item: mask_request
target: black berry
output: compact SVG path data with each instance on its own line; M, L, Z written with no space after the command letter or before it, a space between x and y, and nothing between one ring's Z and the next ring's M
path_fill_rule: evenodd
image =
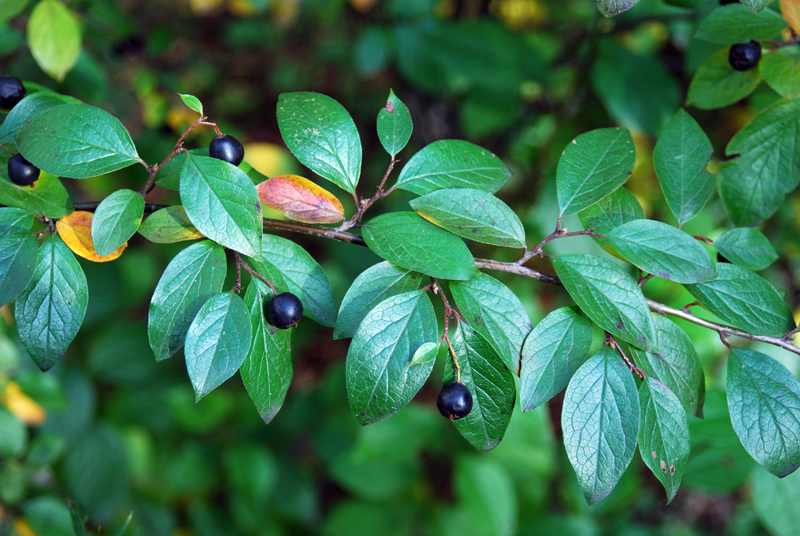
M39 177L41 170L29 162L20 154L15 154L8 162L7 166L8 176L11 182L19 186L28 186L34 183Z
M20 101L24 98L26 91L21 81L16 77L5 75L0 75L0 108L7 109L11 109Z
M456 420L464 417L468 415L472 409L473 405L473 401L472 396L467 386L461 383L452 383L443 387L438 396L437 401L437 407L442 415L452 420Z
M761 47L759 43L751 40L749 43L742 43L732 45L729 52L729 63L735 70L742 71L748 70L756 66L760 60L761 56Z
M211 142L209 148L209 155L214 158L219 159L237 166L243 161L244 155L244 149L241 143L235 138L229 135L215 138Z
M284 292L273 297L268 303L266 307L267 318L270 324L275 327L281 329L286 329L296 326L301 318L303 313L303 306L299 299L293 294L289 292Z

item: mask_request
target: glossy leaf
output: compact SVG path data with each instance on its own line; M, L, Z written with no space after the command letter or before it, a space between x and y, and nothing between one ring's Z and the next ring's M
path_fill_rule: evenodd
M223 292L210 297L197 313L187 332L185 342L185 356L188 374L195 392L196 400L201 399L237 372L240 366L247 356L251 341L252 332L247 309L243 300L236 294L229 292Z
M381 262L365 270L354 280L342 301L336 321L333 338L338 339L352 337L363 319L377 304L392 296L418 289L422 279L422 274L401 268L387 262Z
M33 223L34 214L29 211L21 208L5 207L0 207L0 238L4 237L11 234L26 233L30 231Z
M644 271L659 277L681 283L695 283L710 280L716 276L715 264L706 249L690 235L665 223L643 219L629 222L617 228L605 236L612 246L621 256Z
M795 327L790 310L777 290L765 279L752 272L734 264L724 263L717 263L718 276L714 279L700 284L685 285L686 289L707 309L726 322L733 326L758 335L781 336Z
M224 251L222 247L210 241L204 241L188 247L174 257L164 271L155 289L149 309L148 322L148 330L149 340L157 361L167 359L184 346L186 334L196 314L208 299L221 291L227 269Z
M75 211L68 215L59 219L56 223L56 227L59 235L67 246L76 254L84 258L93 262L108 262L117 259L127 247L127 241L107 255L101 256L95 249L92 237L92 224L94 213L83 211Z
M746 227L732 229L724 233L714 241L714 248L728 260L750 270L756 271L765 269L778 259L778 255L766 236L755 228Z
M570 214L578 212L592 205L621 186L632 172L635 161L635 153L634 142L628 129L606 128L591 131L580 135L567 145L558 163L556 184L560 214Z
M362 236L371 250L384 259L405 268L434 277L445 279L466 280L479 275L471 253L460 238L426 221L416 214L409 212L395 212L382 215L369 221L362 226Z
M513 174L502 160L487 150L463 140L439 140L428 145L414 155L403 168L395 187L421 195L427 194L437 190L449 188L471 188L493 193L500 189Z
M60 238L54 236L40 246L37 263L30 284L17 298L15 304L15 319L19 336L23 346L39 368L43 371L49 370L63 354L76 335L84 318L88 302L88 288L86 278L79 264L69 249Z
M516 391L513 375L507 368L490 343L476 332L460 323L451 339L452 345L458 359L461 382L469 388L473 399L473 408L466 417L453 421L455 428L471 445L480 450L487 451L496 447L502 439L509 424L514 407ZM445 367L443 386L456 382L458 377L452 356L448 356Z
M246 358L240 368L240 373L247 391L262 419L268 424L275 416L282 406L292 379L294 364L292 356L292 338L293 328L282 330L275 328L269 324L264 312L266 304L272 296L268 286L255 278L248 287L245 298L252 334L252 343Z
M521 349L532 328L530 320L522 304L515 294L498 280L485 274L480 275L468 281L459 282L455 281L450 284L450 289L457 306L471 327L489 342L506 365L515 374L519 374Z
M0 238L0 307L15 299L22 291L26 289L32 278L38 257L38 243L33 235L29 233L13 233Z
M772 51L763 55L759 63L759 71L765 82L778 93L786 98L792 98L800 94L800 51L795 47L786 46Z
M638 393L632 374L623 361L613 350L605 347L584 363L573 376L567 388L563 404L561 423L567 453L587 502L591 505L605 498L614 488L632 459L635 451L639 429L640 410Z
M340 201L333 195L307 179L296 175L281 175L270 179L257 185L258 197L262 204L278 210L290 220L316 224L329 223L336 223L344 219L344 210Z
M354 335L346 360L346 380L348 396L351 408L362 425L370 424L386 419L404 407L424 384L433 369L433 361L412 367L408 366L418 348L425 343L438 341L438 325L430 298L423 291L412 291L387 298L370 311Z
M102 201L97 208L92 219L91 234L95 249L100 256L108 255L124 244L134 235L140 224L144 213L144 199L141 194L127 189L120 189L111 194Z
M655 170L667 203L680 225L692 219L704 206L713 192L716 178L706 170L713 153L713 148L707 136L697 122L687 113L681 109L666 125L655 147L653 155Z
M749 96L758 86L761 80L757 69L751 69L744 71L735 70L730 66L728 58L729 51L727 48L718 51L707 58L696 71L691 81L686 104L693 107L706 110L722 108L735 103Z
M12 183L8 179L6 166L0 166L0 203L8 206L21 208L35 213L53 218L60 218L74 211L69 195L61 182L57 177L45 172L41 172L40 177L32 186L19 186Z
M657 350L657 344L653 322L641 289L629 274L610 260L590 255L570 254L553 258L553 264L558 275L568 292L584 313L603 329L611 334L644 350Z
M261 208L256 189L251 180L238 168L224 161L209 157L187 155L180 181L180 193L182 204L191 222L203 235L224 246L246 255L257 257L260 253L260 243L262 231Z
M641 423L638 440L640 453L645 464L661 482L667 493L667 503L671 502L677 493L690 452L689 431L687 416L675 394L662 383L655 379L647 377L641 386L639 392Z
M192 110L203 116L203 106L200 100L196 97L192 95L188 94L179 94L179 95L185 105Z
M180 189L180 177L188 155L197 156L209 156L209 151L206 146L205 148L199 148L191 149L187 152L181 152L167 162L157 173L155 182L158 186L176 191Z
M780 363L767 355L744 348L732 348L728 358L727 393L732 425L743 446L756 461L778 477L783 477L795 471L800 465L800 382Z
M80 179L97 176L127 167L139 161L139 156L128 132L119 120L104 110L84 104L63 104L49 109L37 115L21 129L16 138L17 147L26 159L44 171L59 176Z
M377 118L377 131L380 142L386 151L390 154L393 159L407 144L411 136L413 129L413 123L408 109L404 103L391 90L385 106L380 111Z
M604 235L624 224L635 219L645 219L645 214L635 196L625 188L619 188L596 203L578 213L581 223L585 229L593 229L596 234ZM595 241L607 251L615 253L607 238L594 237Z
M41 91L27 96L13 107L0 125L0 143L14 145L16 135L24 124L39 114L58 105L70 103L76 103L81 102L71 96L62 95L49 91Z
M518 216L508 206L495 196L480 190L465 188L453 188L434 191L409 202L415 212L432 223L462 237L478 242L507 247L522 248L526 245L524 228Z
M748 42L752 39L758 41L772 38L779 34L788 24L776 11L766 10L757 15L746 6L741 4L731 4L717 7L710 12L701 22L695 34L696 38L727 45Z
M278 124L284 141L289 149L301 163L322 177L351 193L355 191L361 171L362 155L362 147L358 132L351 117L341 104L326 95L308 92L297 92L280 94L277 106Z
M529 411L548 401L563 390L588 355L592 341L592 325L589 319L575 307L562 307L551 312L529 333L522 350L520 397L520 404L523 412Z
M61 2L57 0L40 0L31 12L27 27L27 41L32 56L42 70L57 81L61 82L76 63L81 49L81 38L80 27L74 14Z
M440 346L438 343L428 342L418 348L408 366L411 367L417 365L423 365L433 361L436 359Z
M138 229L139 233L152 242L159 243L173 243L182 241L199 239L204 237L191 223L184 209L181 205L177 205L158 210L146 218L141 224Z

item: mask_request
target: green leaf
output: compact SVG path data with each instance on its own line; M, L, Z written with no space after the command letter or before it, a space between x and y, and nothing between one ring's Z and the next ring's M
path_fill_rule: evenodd
M755 90L761 79L757 69L742 71L734 70L730 65L728 59L729 49L725 48L717 51L706 59L695 72L688 90L687 105L706 110L724 108L745 98Z
M696 283L710 280L716 276L715 264L706 249L690 235L665 223L645 219L629 221L605 236L617 252L624 258L646 272L662 278L682 283Z
M575 307L562 307L551 312L529 333L522 350L520 400L522 412L527 412L546 402L564 389L588 355L592 341L592 325L589 319Z
M508 206L495 196L480 190L465 188L453 188L435 191L410 201L411 208L425 219L459 236L478 242L507 247L522 248L526 245L524 228L518 216Z
M561 423L567 455L574 469L585 498L590 505L599 502L612 491L632 459L635 451L639 427L640 410L637 388L630 371L620 357L610 348L604 347L581 366L569 382L563 404Z
M757 14L741 3L715 7L701 22L695 34L696 38L721 44L730 45L755 40L759 41L772 38L779 34L788 25L781 15L770 9Z
M241 298L231 292L223 292L210 297L197 313L187 332L185 342L185 356L188 373L198 401L236 373L248 354L251 342L252 330L247 308Z
M29 186L19 186L14 184L8 179L6 166L0 166L0 203L6 205L22 209L52 218L60 218L74 211L69 195L60 180L56 177L43 171L33 187Z
M645 218L644 211L634 195L625 188L619 188L596 203L578 213L582 226L586 229L593 229L596 234L604 235L616 228L630 221ZM595 237L595 241L608 252L616 253L606 238Z
M191 223L182 205L177 205L164 208L157 211L152 214L142 222L138 229L139 233L152 242L159 243L173 243L182 241L198 239L203 237Z
M714 241L714 246L720 254L730 261L750 270L756 271L765 269L778 259L778 255L766 236L756 229L748 227L744 228L737 228L727 231Z
M129 133L118 119L103 110L89 105L75 103L56 106L37 115L18 132L16 139L17 147L26 159L44 171L59 176L80 179L101 175L132 165L140 160Z
M105 198L98 206L92 219L92 241L98 255L103 256L110 254L125 243L134 235L140 224L144 213L144 198L140 193L127 189L120 189Z
M418 288L422 279L422 274L397 267L387 262L381 262L362 272L353 282L342 301L336 321L333 338L338 339L352 337L361 322L371 309L379 303L392 296L414 290Z
M84 318L88 301L88 290L86 278L81 267L70 250L59 237L54 236L40 246L37 263L30 284L16 300L15 319L20 339L24 347L42 371L49 370L63 354L77 333Z
M244 300L249 313L249 320L252 331L252 343L246 358L239 369L243 382L261 417L267 425L273 419L282 406L292 379L294 364L292 357L292 338L293 328L284 330L276 329L268 323L264 313L266 304L272 296L268 286L255 278L249 286Z
M740 0L742 4L746 5L748 8L756 13L759 13L766 7L769 0Z
M591 131L580 135L567 145L559 161L557 172L557 189L560 214L564 215L578 212L592 205L621 186L632 172L635 162L635 147L629 129L607 128Z
M734 159L721 163L718 180L719 193L728 214L737 226L748 226L762 222L774 214L787 194L795 189L800 181L800 99L790 100L782 99L759 111L754 118L731 139L726 149L728 155L741 155Z
M188 155L197 156L208 156L210 151L206 148L199 148L191 149L187 152L181 152L167 162L157 173L155 183L160 187L178 191L180 188L180 177Z
M687 113L682 108L666 125L655 147L653 155L655 170L666 200L671 210L678 220L679 226L692 219L704 206L713 192L716 178L705 169L712 158L713 148L709 139L697 122Z
M786 46L764 54L759 63L759 71L765 82L778 93L784 97L791 98L800 94L800 50L796 47Z
M639 0L595 0L599 11L606 17L610 17L619 14L628 10L638 3Z
M515 374L519 374L521 349L532 328L530 320L523 306L514 293L499 281L485 274L481 274L469 281L450 283L450 289L457 306L471 327L486 339L490 343L509 369Z
M627 272L609 260L591 255L571 254L558 256L552 260L558 276L568 292L584 313L602 328L617 337L644 350L657 351L655 330L650 313L640 287Z
M0 406L0 454L7 458L19 457L23 455L27 444L28 436L27 431L24 424L18 419L4 406Z
M32 10L27 27L27 39L31 54L36 62L43 71L51 77L61 82L76 63L81 50L81 36L79 24L74 14L61 2L57 0L40 0Z
M187 94L179 94L179 95L182 100L187 107L196 112L202 116L203 114L203 106L199 99L193 95Z
M676 395L658 380L648 377L642 384L639 391L641 422L638 439L640 453L645 464L662 483L667 493L667 503L671 503L677 493L690 452L689 429L686 413Z
M256 189L251 180L238 168L224 161L209 157L187 155L180 182L180 192L181 200L187 215L198 231L219 244L243 254L253 257L259 257L262 231L261 206Z
M744 268L728 263L717 263L718 277L704 283L685 285L686 289L708 310L724 321L733 326L757 335L780 336L795 328L790 310L777 290L765 279Z
M15 299L30 283L38 257L38 243L32 234L26 232L6 235L0 239L0 307Z
M426 342L438 342L438 325L433 307L427 294L417 290L393 296L380 303L368 313L354 335L346 360L346 385L351 408L362 425L370 424L386 419L404 407L424 384L433 369L434 361L412 367L408 366L418 349Z
M380 111L377 118L377 130L380 142L386 151L390 154L393 159L407 144L411 136L413 129L413 123L408 109L404 103L391 90L386 104Z
M492 345L478 333L463 324L459 324L451 341L458 360L461 382L469 388L473 399L473 408L466 417L453 421L455 428L471 445L480 450L487 451L496 447L502 439L509 424L515 403L516 389L513 376L496 353ZM446 362L443 385L456 382L458 375L451 355Z
M195 316L205 302L214 295L221 291L227 269L224 251L222 247L210 241L203 241L188 247L174 257L164 271L155 289L149 309L148 332L150 344L157 361L167 359L183 347L187 331Z
M332 98L318 93L304 92L280 93L277 105L278 125L285 143L289 149L300 162L322 177L351 193L355 191L361 171L362 157L362 147L358 132L352 119L344 107Z
M752 490L752 501L754 510L763 525L772 536L795 536L797 529L800 524L800 511L796 507L800 499L800 471L783 478L779 478L758 467L753 473Z
M302 247L291 241L280 237L264 234L262 238L261 249L263 260L253 262L252 266L273 283L279 293L289 291L296 295L303 305L305 316L324 326L332 327L336 324L337 310L330 283L322 268Z
M664 316L654 313L652 317L656 330L659 352L645 352L635 347L631 348L632 357L648 377L659 380L678 397L686 413L698 417L703 417L703 405L705 397L705 380L702 365L690 338L679 326Z
M0 6L0 23L4 23L17 15L23 11L27 5L29 0L5 0Z
M50 91L41 91L27 96L21 101L14 106L5 118L0 126L0 143L12 145L15 143L15 138L20 129L29 121L41 113L58 105L70 103L77 103L81 102L72 97L58 94Z
M458 140L439 140L428 145L414 155L403 168L396 183L397 188L423 195L440 189L453 188L471 188L493 193L500 189L511 176L512 172L501 159L487 150L466 141Z
M427 342L418 348L408 366L410 367L416 365L423 365L435 360L438 354L439 348L439 343Z
M13 234L30 232L33 222L33 213L22 208L0 207L0 238Z
M759 464L779 478L788 475L800 467L800 382L780 363L767 355L744 348L732 348L728 358L727 387L728 404L733 428L745 449Z
M415 213L409 212L396 212L385 214L371 220L362 226L362 236L371 250L384 259L405 268L434 277L445 279L466 280L478 275L477 267L470 251L460 238L426 221Z

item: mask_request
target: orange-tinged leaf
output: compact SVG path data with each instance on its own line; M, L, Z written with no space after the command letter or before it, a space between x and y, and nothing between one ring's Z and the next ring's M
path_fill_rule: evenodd
M94 262L108 262L117 259L127 247L127 242L110 254L102 257L97 254L94 247L91 235L91 226L93 213L85 211L76 211L60 219L56 223L57 230L60 236L67 246L76 254L84 258Z
M795 33L800 33L800 0L780 0L780 6L781 12L784 18L789 24Z
M6 386L5 392L3 396L3 403L16 418L28 426L37 426L42 424L46 418L46 413L43 408L26 394L22 390L17 383L10 381Z
M291 220L308 223L336 223L344 219L344 210L340 201L333 195L309 180L296 175L282 175L263 182L257 186L260 201L264 205L278 210Z

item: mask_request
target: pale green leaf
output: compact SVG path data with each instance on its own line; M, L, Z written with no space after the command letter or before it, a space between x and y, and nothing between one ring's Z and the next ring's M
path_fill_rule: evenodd
M40 0L31 12L27 27L27 39L31 54L36 62L45 73L60 82L73 67L77 61L81 50L81 34L78 22L74 14L59 0Z

